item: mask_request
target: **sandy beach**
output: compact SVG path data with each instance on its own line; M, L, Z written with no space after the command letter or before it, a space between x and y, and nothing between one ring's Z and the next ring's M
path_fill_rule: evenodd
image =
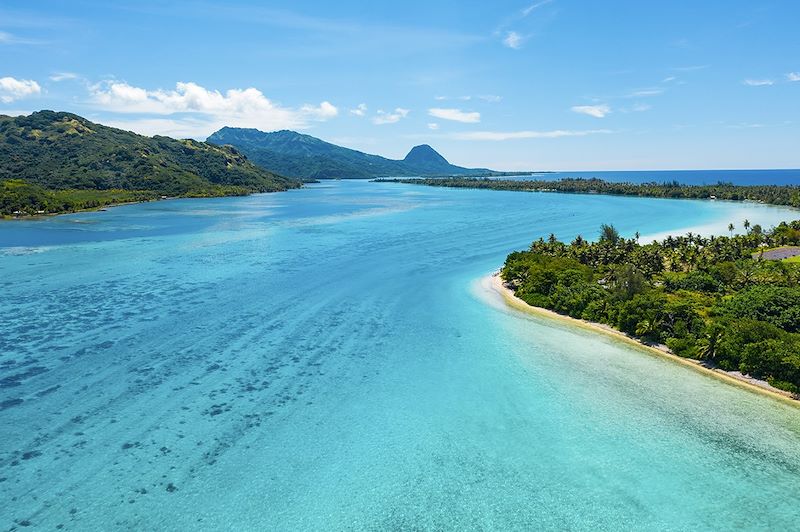
M609 336L650 354L662 357L683 365L701 373L752 392L762 394L785 403L800 407L800 402L790 393L772 386L765 381L750 377L737 372L729 372L708 367L696 360L684 358L674 354L665 347L661 348L647 345L607 325L574 318L544 308L532 306L516 296L513 291L505 286L498 271L486 279L486 284L494 291L502 297L507 305L513 308L539 317L558 321Z

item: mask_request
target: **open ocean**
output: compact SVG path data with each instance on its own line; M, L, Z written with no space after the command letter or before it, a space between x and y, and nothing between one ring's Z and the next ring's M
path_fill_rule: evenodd
M793 530L800 520L800 409L721 382L609 338L510 310L480 280L501 266L507 253L553 231L559 238L596 237L600 223L613 223L627 236L639 231L645 238L668 231L727 232L726 225L746 218L767 228L783 219L800 218L798 211L755 204L447 189L360 181L332 181L285 193L233 198L164 201L35 220L0 223L0 529L41 530L569 530ZM736 172L718 176L736 182L757 178Z

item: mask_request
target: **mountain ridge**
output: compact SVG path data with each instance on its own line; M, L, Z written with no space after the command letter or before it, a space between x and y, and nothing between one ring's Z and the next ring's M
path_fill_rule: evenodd
M337 145L309 135L289 130L265 132L252 128L238 128L226 126L209 136L205 141L219 145L230 145L245 154L250 160L272 171L300 179L312 179L398 177L444 175L483 175L497 172L482 168L472 169L453 165L427 144L416 146L401 160L390 159Z

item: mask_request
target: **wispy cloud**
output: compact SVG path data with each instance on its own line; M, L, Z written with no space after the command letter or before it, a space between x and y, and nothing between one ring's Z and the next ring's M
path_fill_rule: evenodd
M710 65L689 65L691 66L675 67L672 70L680 72L689 72L702 70L706 69L710 67Z
M770 86L774 84L774 81L770 79L745 79L742 83L745 85L754 87L761 86Z
M617 109L619 112L628 114L633 113L645 112L651 110L652 106L649 104L641 102L638 102L630 106L621 107Z
M603 118L611 113L611 109L609 105L603 104L599 105L591 105L575 106L571 107L571 110L576 113L588 115L597 118Z
M46 44L46 42L40 40L24 38L4 31L0 31L0 45L37 45Z
M484 131L455 133L449 137L458 140L483 141L500 141L520 139L550 139L566 137L580 137L597 134L608 134L613 131L606 129L601 129L597 130L563 130L541 131L532 131L528 130L520 131Z
M382 110L378 110L376 116L372 118L372 122L377 125L390 124L396 123L407 116L411 112L407 109L397 107L394 111L386 112Z
M275 7L269 2L227 2L222 10L216 2L192 2L192 9L187 9L183 2L134 2L108 3L107 9L117 9L124 12L129 11L172 20L176 25L191 20L233 23L240 27L258 31L268 28L287 30L286 46L260 51L261 56L298 57L341 57L351 55L380 57L384 60L390 56L407 56L432 50L459 49L486 41L486 35L461 32L447 26L413 25L398 24L393 21L368 20L342 16L324 16L315 10L296 5L289 8Z
M461 101L481 100L490 103L497 103L503 100L502 96L489 94L484 95L475 95L477 96L468 95L453 97L446 96L442 95L438 95L434 97L435 100L440 101L456 100Z
M515 31L507 31L505 37L502 42L507 47L514 49L520 49L522 45L523 41L523 37Z
M498 103L503 100L502 96L488 94L490 95L479 95L477 98L484 101L491 103Z
M545 5L549 4L553 2L553 0L542 0L532 4L525 8L521 11L522 17L526 17L534 11L539 8Z
M79 78L78 74L70 72L57 72L50 76L49 78L51 81L58 82L69 80L77 79Z
M788 81L792 82L796 82L800 81L800 72L791 72L786 74L786 77Z
M466 123L479 123L481 116L479 112L466 112L459 109L451 108L432 108L428 110L428 114L433 117L441 119Z
M439 124L437 123L428 123L427 125L430 130L434 130L434 131L439 129Z
M661 95L666 91L663 88L653 87L648 88L640 89L629 92L626 96L628 98L638 98L654 96Z
M538 0L520 10L514 12L501 23L494 32L494 36L500 39L503 45L509 48L517 50L521 48L525 41L532 37L537 33L535 28L540 27L547 22L547 19L552 18L553 10L547 10L550 16L540 17L528 17L533 13L543 7L554 2L556 0ZM520 27L524 28L526 32L522 34Z
M728 128L735 129L759 129L765 127L765 125L760 123L740 123L738 124L732 124L727 126Z
M690 48L691 46L691 42L686 38L680 38L670 42L670 46L677 48Z
M41 86L35 80L18 79L11 77L2 77L0 80L0 102L5 103L10 103L15 101L21 99L41 94Z

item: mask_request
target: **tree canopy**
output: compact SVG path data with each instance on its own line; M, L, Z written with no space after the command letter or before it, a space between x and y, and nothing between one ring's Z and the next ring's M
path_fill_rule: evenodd
M800 262L763 260L758 249L800 242L800 221L781 224L769 231L750 229L745 235L706 237L690 234L645 244L621 237L611 225L602 225L600 239L591 243L578 235L569 245L553 238L536 240L526 251L510 253L500 274L517 296L532 305L547 308L574 317L607 324L646 342L665 344L677 355L704 360L723 369L740 371L766 380L775 386L796 393L800 392Z

